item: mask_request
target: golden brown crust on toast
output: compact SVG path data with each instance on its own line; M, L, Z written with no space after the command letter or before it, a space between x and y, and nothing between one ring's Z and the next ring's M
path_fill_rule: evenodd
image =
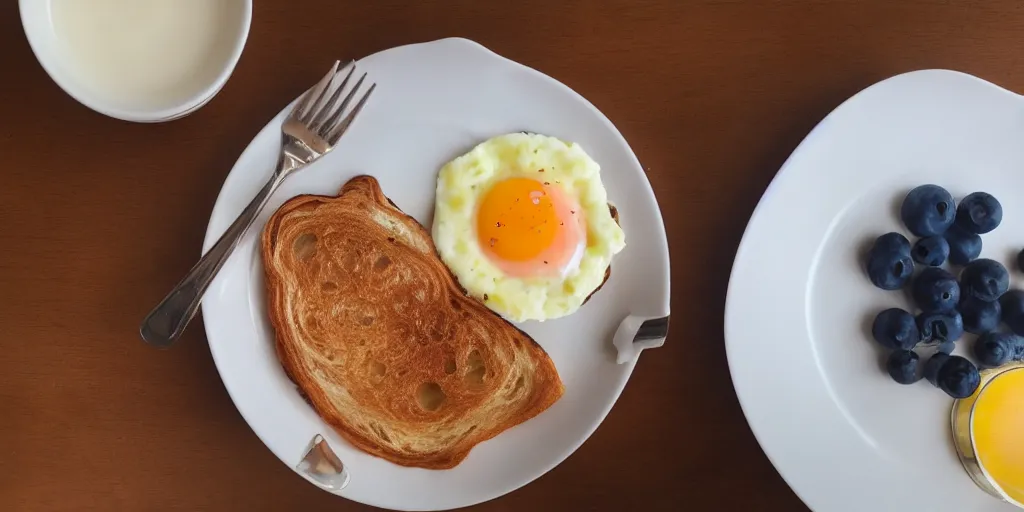
M564 389L553 362L533 339L466 294L437 255L427 230L392 204L371 176L359 176L346 183L338 197L304 195L290 199L269 219L262 236L262 255L266 273L268 313L276 335L276 350L285 372L320 416L356 447L400 465L437 469L452 468L465 458L473 446L539 414L561 397Z

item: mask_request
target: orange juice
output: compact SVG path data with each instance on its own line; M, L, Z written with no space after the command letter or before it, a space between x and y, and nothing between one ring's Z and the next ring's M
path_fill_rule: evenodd
M1024 509L1024 406L1024 362L1015 362L996 368L981 371L981 385L970 397L954 401L951 415L953 439L958 456L967 473L978 486L989 494Z
M981 468L992 484L1013 501L1024 504L1024 368L1018 368L1000 373L981 389L972 408L971 433L975 453Z

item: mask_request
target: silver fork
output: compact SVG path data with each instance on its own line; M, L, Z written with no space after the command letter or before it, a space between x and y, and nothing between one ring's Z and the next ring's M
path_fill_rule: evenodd
M140 334L145 341L159 347L169 346L179 337L195 314L207 288L280 184L289 176L331 151L359 113L377 85L372 83L351 109L349 107L366 78L365 72L344 97L342 95L355 71L354 60L343 66L337 60L329 72L297 102L282 126L282 147L276 168L269 180L211 248L144 320L140 328Z

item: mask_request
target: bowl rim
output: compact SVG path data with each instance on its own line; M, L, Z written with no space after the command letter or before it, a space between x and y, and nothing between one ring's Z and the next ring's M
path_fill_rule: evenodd
M52 81L58 85L63 91L81 104L100 114L126 121L144 123L156 123L174 120L188 115L205 105L223 88L236 67L246 44L251 27L253 0L238 0L242 3L237 36L234 40L232 49L216 77L201 90L186 99L171 107L156 109L136 109L115 107L89 93L86 88L58 67L61 58L57 52L49 51L50 42L44 42L44 39L53 37L49 22L41 19L32 13L38 13L40 8L48 15L52 0L19 0L19 13L23 30L30 47L37 61Z

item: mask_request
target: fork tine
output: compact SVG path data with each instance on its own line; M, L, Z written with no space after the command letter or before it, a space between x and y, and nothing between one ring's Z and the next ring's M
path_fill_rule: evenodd
M333 113L317 130L325 139L328 139L327 134L338 124L339 120L365 80L367 73L363 74Z
M331 96L318 111L311 121L307 125L312 131L317 132L325 125L325 121L336 109L341 94L345 89L350 79L353 75L355 71L355 64L353 60L346 64L346 66L351 65L351 68L340 85L337 86ZM343 103L342 108L345 108Z
M291 115L298 119L307 117L325 93L330 83L337 73L340 61L336 60L327 74L311 89L304 95L302 101L297 104Z
M336 126L328 130L325 137L332 146L336 144L340 138L347 130L355 118L360 112L377 86L374 82L348 115Z

